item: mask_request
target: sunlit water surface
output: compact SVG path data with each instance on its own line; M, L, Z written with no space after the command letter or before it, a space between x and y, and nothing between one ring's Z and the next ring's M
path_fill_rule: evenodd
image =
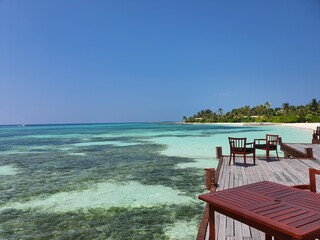
M0 127L0 239L195 239L204 204L196 197L205 192L203 184L203 168L216 167L218 162L215 158L215 146L223 146L223 154L228 154L227 136L246 137L250 140L263 137L267 132L281 135L284 142L310 142L310 132L286 127L265 126L194 125L162 124L158 123L123 124L57 125L14 127Z

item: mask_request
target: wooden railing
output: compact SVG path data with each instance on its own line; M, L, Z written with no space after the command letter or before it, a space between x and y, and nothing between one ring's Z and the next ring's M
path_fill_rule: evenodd
M206 188L211 192L215 192L218 187L218 181L221 168L223 159L222 153L222 149L221 147L217 147L217 156L219 157L219 161L217 169L212 169L214 168L209 169L205 169L204 177L205 183ZM206 204L204 210L200 224L196 240L205 240L206 238L208 222L209 222L209 208L208 204Z
M290 146L290 144L283 143L281 146L281 149L284 153L285 158L289 158L292 157L297 158L301 158L314 159L313 154L313 149L311 148L304 148L304 152L301 151L295 148Z

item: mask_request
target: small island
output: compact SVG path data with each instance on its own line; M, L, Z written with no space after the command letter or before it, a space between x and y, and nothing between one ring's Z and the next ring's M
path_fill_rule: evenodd
M226 123L253 122L261 123L265 122L278 123L291 123L320 122L320 102L315 98L310 101L309 104L297 106L291 105L287 102L283 103L281 107L272 108L269 102L264 103L263 105L259 105L252 107L246 106L239 108L233 109L225 114L222 108L220 108L215 112L209 109L203 110L197 113L190 117L183 116L182 123L218 123L222 122Z

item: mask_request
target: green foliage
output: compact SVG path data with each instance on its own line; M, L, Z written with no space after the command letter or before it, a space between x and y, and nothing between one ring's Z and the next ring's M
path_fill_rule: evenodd
M234 109L224 114L222 108L220 108L215 112L209 109L203 110L189 118L184 116L183 119L184 122L197 123L203 123L228 122L232 123L239 122L265 122L284 123L307 122L320 122L320 101L314 98L310 102L310 103L304 106L295 106L291 105L287 102L283 103L281 108L272 108L269 102L267 102L262 105L258 105L253 107L247 106L239 108Z
M270 118L271 122L280 123L292 123L299 122L298 119L299 119L297 115L283 115L279 116L274 116Z
M320 116L318 115L307 114L305 118L307 122L320 122Z

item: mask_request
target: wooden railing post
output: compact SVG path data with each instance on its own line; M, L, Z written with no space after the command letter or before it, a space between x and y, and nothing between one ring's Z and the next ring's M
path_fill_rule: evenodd
M220 146L218 147L216 147L216 157L220 159L222 156L222 147Z
M216 175L215 168L208 168L204 169L204 181L206 189L210 191L215 191L217 186L216 177Z
M307 156L305 157L309 158L313 158L313 149L311 148L305 148L305 151Z

